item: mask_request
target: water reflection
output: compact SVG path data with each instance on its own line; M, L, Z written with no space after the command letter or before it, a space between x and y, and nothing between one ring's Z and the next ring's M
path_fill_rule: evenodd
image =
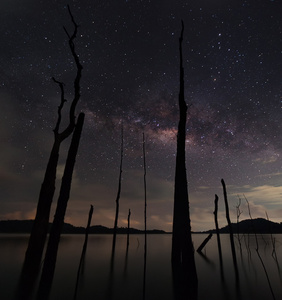
M143 299L144 255L143 236L137 235L130 235L130 245L127 250L127 235L118 235L113 270L111 274L111 251L112 235L89 235L87 250L85 257L76 297L77 300L97 299L101 300L138 299ZM221 235L223 268L221 270L216 239L210 240L203 251L203 255L195 254L196 264L199 284L198 293L198 300L214 299L225 300L252 299L260 300L273 299L261 261L255 251L255 245L254 236L246 236L242 238L242 255L238 243L236 243L239 277L239 285L236 285L236 278L230 248L228 235ZM171 245L171 235L147 235L148 241L146 272L146 300L157 299L170 300L174 299L172 268L170 263ZM77 278L77 268L79 264L84 235L63 235L58 254L56 270L50 299L73 299ZM1 291L1 299L12 299L19 277L28 240L28 235L2 235L0 237L0 257L1 269L0 273ZM270 236L264 235L264 237L258 236L260 247L260 254L267 272L275 298L282 299L282 291L280 259L282 255L282 235L275 235L276 245L276 259L272 255L273 248ZM200 245L204 237L203 235L193 235L195 248Z

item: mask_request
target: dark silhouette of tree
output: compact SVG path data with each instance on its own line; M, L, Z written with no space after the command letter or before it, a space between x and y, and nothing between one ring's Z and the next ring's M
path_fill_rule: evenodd
M241 201L241 199L238 195L238 206L237 204L236 209L237 225L237 237L239 245L240 250L240 254L242 257L242 248L241 239L239 231L239 222L240 216L242 213L241 209L240 211Z
M254 230L256 244L256 249L255 249L262 266L267 279L267 280L269 287L273 300L275 300L276 299L271 283L266 267L261 256L259 252L259 245L256 230ZM249 202L245 196L244 194L245 201L247 202L248 211L251 222L251 223L253 223L253 220L251 213ZM254 228L253 224L252 224L253 230Z
M129 244L129 240L130 228L130 223L131 211L129 208L128 217L128 221L127 236L127 247L126 248L128 253Z
M127 235L126 253L125 258L124 270L124 274L126 277L127 269L128 257L129 249L129 245L130 229L130 223L131 211L129 208L128 216L127 221L128 219Z
M119 208L119 202L121 190L122 169L123 159L123 125L122 123L121 132L121 145L120 160L119 179L118 184L118 188L116 200L116 209L114 225L113 231L113 235L112 252L112 258L114 255L115 248L116 242L117 226L118 222Z
M118 185L118 189L116 199L116 208L114 225L113 232L112 251L111 256L110 275L110 282L114 281L113 280L114 261L115 257L116 238L117 232L118 219L119 211L119 202L121 191L122 170L123 160L123 122L121 125L121 140L120 159L119 178ZM112 288L110 288L108 298L111 299L112 295Z
M78 288L79 283L80 273L82 273L86 252L88 241L89 228L90 228L92 217L94 208L92 204L90 207L87 224L85 231L85 238L82 251L81 256L77 273L76 288L75 286L74 300L77 298L77 294Z
M147 176L146 167L146 160L145 141L145 136L143 132L143 159L144 179L144 228L145 226L144 235L145 240L144 245L144 258L143 277L143 299L145 299L146 291L146 276L147 256L147 201L146 174Z
M221 181L223 188L224 199L225 203L226 217L228 225L229 230L230 240L232 254L234 266L236 266L235 269L237 268L237 261L235 247L234 238L233 229L229 214L229 209L227 197L226 186L224 180L222 179Z
M80 82L82 70L82 66L76 53L74 42L77 34L78 27L68 5L68 9L74 28L72 35L69 34L65 27L64 29L69 39L69 46L77 68L76 76L74 80L74 97L71 104L69 112L69 123L64 130L60 131L60 127L61 123L63 106L66 101L64 93L64 84L52 78L55 83L58 84L61 92L61 102L58 108L58 116L55 128L54 129L54 141L41 187L38 201L36 214L27 249L21 275L19 289L19 299L24 299L31 293L40 268L41 260L45 242L48 230L50 211L55 189L56 173L61 143L71 135L75 127L75 112L76 106L80 98Z
M190 294L191 299L197 299L197 286L198 282L194 256L194 250L192 241L191 230L189 206L186 165L185 149L186 135L187 105L184 98L184 73L182 53L182 46L184 26L182 21L182 26L181 35L179 39L180 65L180 81L179 104L179 109L180 115L178 127L177 142L176 164L175 177L174 200L173 228L172 243L172 253L171 257L174 276L174 284L176 291L176 296L185 293L185 295ZM181 291L182 288L188 289L184 291Z
M221 243L219 231L218 218L217 219L218 211L218 197L215 193L215 197L214 204L215 204L214 217L216 232L217 237L217 241L219 256L220 266L221 274L221 278L224 279L223 272L223 263L222 254Z
M42 273L40 282L39 287L38 296L37 298L41 300L48 299L49 293L50 292L55 269L58 248L61 234L64 223L64 219L70 194L71 184L74 167L77 153L83 125L84 121L84 114L80 113L77 121L68 153L60 190L60 192L58 200L55 214L50 233L46 251Z
M143 179L144 185L144 220L145 234L145 238L147 234L147 191L146 178L147 174L146 169L146 159L145 142L145 136L143 132L143 163L144 175ZM145 246L146 244L146 238L145 240Z
M223 188L224 199L225 203L226 217L228 225L229 230L230 242L231 250L232 254L233 262L235 273L236 287L236 291L239 295L240 291L240 289L239 274L237 262L235 247L233 231L233 229L229 214L229 209L227 195L226 187L225 183L223 179L221 179L221 181Z

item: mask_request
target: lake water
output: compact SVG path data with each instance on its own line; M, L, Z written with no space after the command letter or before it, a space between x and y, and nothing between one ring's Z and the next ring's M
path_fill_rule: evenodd
M203 250L203 256L195 251L195 258L199 283L198 290L198 300L230 299L254 299L258 300L271 299L282 299L282 275L280 265L282 268L282 235L272 235L275 239L277 261L273 258L272 251L271 235L258 235L260 259L255 249L256 245L254 236L241 236L242 253L237 239L235 237L238 271L239 277L236 281L229 239L229 235L221 235L221 239L223 259L223 269L221 273L216 236L215 234ZM144 257L144 235L131 235L128 253L126 251L126 235L118 235L117 238L114 262L111 269L111 257L112 235L89 235L87 250L83 267L79 280L76 299L90 299L103 300L127 299L134 300L143 299ZM174 299L170 258L171 250L171 234L163 235L147 235L147 255L145 289L145 300L163 300ZM56 268L51 294L51 300L74 299L79 262L84 240L84 235L63 235L61 239ZM28 241L28 235L22 235L0 234L0 299L7 300L12 299L16 289ZM196 250L207 235L201 234L194 234L193 240Z

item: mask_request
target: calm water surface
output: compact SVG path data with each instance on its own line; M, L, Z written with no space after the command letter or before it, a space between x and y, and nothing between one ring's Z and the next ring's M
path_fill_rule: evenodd
M282 264L282 235L274 235L276 248L277 260L272 257L271 235L258 235L260 260L256 250L255 236L241 236L242 252L239 246L238 239L235 238L239 278L236 280L228 235L221 235L223 258L223 267L222 272L220 267L216 236L214 235L203 250L203 256L195 252L195 257L199 283L198 300L213 299L225 300L250 299L263 300L273 299L271 288L276 299L282 299L282 274L280 268ZM79 281L76 299L91 299L104 300L127 299L134 300L143 299L144 255L144 235L131 235L128 253L126 249L126 235L118 235L114 260L111 265L111 257L112 235L90 235L85 259ZM147 245L148 243L145 285L145 300L174 299L170 259L171 249L171 234L165 235L147 235ZM74 299L77 277L77 272L84 239L84 235L62 235L51 295L51 300ZM16 235L0 234L0 299L12 299L16 288L28 241L28 235ZM206 236L201 234L192 235L196 250Z

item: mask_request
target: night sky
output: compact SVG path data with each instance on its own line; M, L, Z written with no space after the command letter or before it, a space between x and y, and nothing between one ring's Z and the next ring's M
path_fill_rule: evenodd
M127 226L127 209L131 209L131 226L144 229L144 204L142 135L144 131L146 142L147 183L147 227L172 231L173 196L178 115L179 63L178 40L183 19L185 27L183 45L185 76L185 98L188 105L186 156L192 231L214 229L214 194L219 196L219 226L226 226L221 179L226 182L232 222L236 222L236 206L242 197L240 220L249 218L244 196L249 200L253 218L269 216L272 221L282 222L282 91L281 87L282 71L281 59L282 43L282 4L280 0L193 0L189 1L169 0L95 0L68 1L2 0L0 4L1 69L0 74L1 153L0 166L0 219L30 219L34 217L40 188L52 145L60 94L58 86L51 80L52 76L66 84L65 89L68 101L64 109L64 122L68 121L68 108L73 96L73 84L76 68L68 47L68 40L63 25L71 32L73 28L66 5L69 4L76 21L80 26L75 45L82 64L81 97L76 113L83 111L86 115L65 221L78 226L86 226L90 204L94 205L93 223L113 227L119 171L122 119L124 127L124 158L120 204L119 226ZM69 143L69 138L61 148L56 191L60 189L60 181Z

